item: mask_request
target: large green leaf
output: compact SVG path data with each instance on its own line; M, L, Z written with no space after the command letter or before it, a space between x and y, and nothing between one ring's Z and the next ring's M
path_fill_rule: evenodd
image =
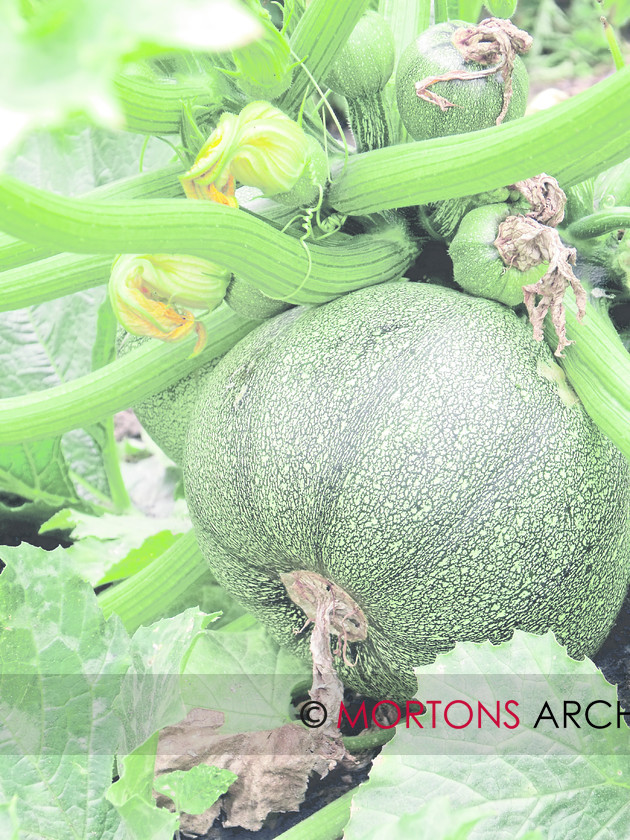
M130 665L129 640L118 620L104 621L90 586L66 574L63 550L48 553L26 545L0 551L7 566L0 577L0 620L3 626L0 642L1 677L0 682L0 794L5 800L17 795L20 824L27 838L53 838L114 837L119 820L113 807L103 797L111 782L114 754L121 726L110 708L120 689L120 681Z
M271 729L291 722L291 692L298 685L310 685L311 665L280 648L262 625L257 624L254 628L244 632L211 631L198 638L186 663L184 687L184 695L188 705L216 710L224 713L225 721L220 732L231 733Z
M456 808L447 797L438 796L411 814L404 814L393 823L376 825L371 831L362 836L362 840L408 840L412 837L416 840L471 840L473 828L492 812L492 806L485 804L468 808ZM541 834L528 834L522 840L542 840ZM348 829L352 831L352 820Z
M65 195L79 195L141 172L140 162L142 158L142 171L149 172L167 164L173 156L173 150L163 141L152 138L148 141L145 137L127 132L113 131L93 127L80 120L75 120L61 130L35 131L25 136L5 167L5 171L28 183Z
M174 771L160 775L154 783L155 790L172 799L177 810L196 815L201 814L212 806L228 789L238 777L232 771L203 764L199 764L186 771Z
M111 784L114 754L141 749L149 737L163 727L178 722L186 713L178 684L188 650L209 619L194 609L139 630L130 638L115 615L106 622L91 587L75 575L66 553L60 548L50 553L24 544L17 548L0 548L0 555L7 565L0 577L0 663L0 802L8 802L17 795L17 817L28 840L97 837L101 840L122 838L124 825L114 805L104 797ZM128 785L121 807L136 795L142 799L142 787L136 794ZM127 804L126 809L137 816L137 809Z
M19 830L20 832L19 820L17 816L17 797L14 796L9 803L0 805L0 830L2 837L8 840L19 840Z
M425 727L401 728L375 761L368 782L361 787L353 799L353 814L344 836L348 840L366 840L378 828L386 837L394 836L404 815L416 815L437 796L448 797L454 814L483 806L493 811L469 831L470 840L522 840L538 828L548 840L614 840L627 836L630 823L630 730L623 720L616 726L617 692L589 660L572 661L550 632L542 637L516 631L512 641L500 645L459 643L452 652L439 657L433 665L416 669L419 683L419 700L463 698L473 705L479 698L490 705L493 698L503 703L509 698L517 699L520 724L516 729L452 729L438 714L436 729L431 728L430 713L421 718ZM579 730L570 720L563 726L563 701L580 702L582 713L589 703L602 700L611 704L609 710L600 704L591 712L592 723L602 726L610 719L612 725L600 729L588 727L583 716ZM546 701L557 720L557 729L547 715L535 726Z

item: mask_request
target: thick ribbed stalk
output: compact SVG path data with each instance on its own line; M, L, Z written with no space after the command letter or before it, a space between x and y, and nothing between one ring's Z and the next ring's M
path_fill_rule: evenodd
M226 267L271 297L284 299L292 303L322 303L351 290L401 277L417 254L417 247L400 228L385 229L377 235L367 234L355 236L343 246L302 242L250 213L211 202L173 201L99 202L67 198L34 188L8 177L0 177L0 228L48 246L80 253L178 253L202 257Z
M199 550L194 532L191 530L177 539L174 544L143 569L131 577L103 591L97 598L106 618L115 613L120 617L128 633L132 634L139 626L149 624L164 616L175 601L196 584L200 585L210 577L209 569Z
M630 207L617 207L610 210L600 212L581 218L570 225L567 232L571 240L580 240L594 238L614 231L620 229L625 229L630 227Z
M223 306L201 319L208 333L207 345L197 357L191 358L195 337L177 344L150 342L125 356L89 374L55 387L23 396L0 399L0 444L20 443L30 439L43 439L57 436L71 429L87 426L143 400L174 383L199 366L224 353L256 326L259 322L244 319Z
M96 286L108 281L113 256L81 256L63 253L5 271L0 273L0 312L23 308Z
M368 7L370 0L312 0L296 27L290 39L292 50L298 58L303 60L311 75L319 82L325 78L333 63L338 52L345 44L357 23ZM307 89L313 90L309 76L298 66L294 71L293 84L279 102L280 109L293 116L297 114Z
M548 110L478 132L394 146L351 157L340 175L332 183L328 198L334 208L343 214L368 214L380 210L434 202L492 190L544 172L553 173L563 187L569 187L626 159L630 142L630 120L620 121L619 114L630 114L630 68L626 68L582 93Z
M183 196L183 191L177 176L183 172L182 164L172 164L155 171L119 180L95 189L85 194L80 200L93 199L97 200L150 198L161 197L165 198ZM0 233L0 270L6 270L53 255L60 250L45 244L24 241L9 234Z
M222 87L218 81L209 77L183 82L172 80L164 80L121 74L114 78L114 88L125 117L125 127L130 131L154 135L179 134L184 102L188 102L219 113L222 108Z
M317 811L290 829L277 836L275 840L337 840L342 837L343 830L350 818L350 808L354 791L350 791Z
M577 319L577 309L573 292L567 289L564 300L566 314L567 336L576 342L564 350L564 357L558 360L565 372L570 383L590 416L598 426L630 461L630 355L623 345L607 313L605 300L590 297L585 316L581 324ZM557 337L548 317L545 323L545 338L553 350L557 345Z
M388 111L384 103L384 91L379 91L374 96L357 99L347 99L349 121L355 141L357 151L362 152L385 147L390 144L392 132Z

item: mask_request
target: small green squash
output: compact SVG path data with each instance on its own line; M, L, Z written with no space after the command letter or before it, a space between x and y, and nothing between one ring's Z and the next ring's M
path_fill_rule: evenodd
M234 597L265 624L280 643L308 657L310 632L306 615L288 593L281 577L335 583L345 609L367 624L365 637L349 628L346 657L335 659L344 683L373 697L408 698L417 690L412 667L427 663L459 641L508 640L516 627L533 633L552 629L573 656L592 655L606 637L624 597L629 579L630 465L577 404L567 405L550 371L558 368L547 345L533 341L529 324L501 304L433 285L397 282L366 288L317 308L289 310L259 326L224 357L206 383L190 425L184 464L186 494L201 549L217 578Z
M432 86L431 90L454 105L442 111L437 104L418 98L415 83L453 71L471 71L485 69L482 65L475 62L466 62L452 40L454 31L470 25L460 21L449 21L429 28L407 47L399 59L396 74L396 89L398 110L408 132L416 140L426 139L475 131L493 126L503 107L503 81L500 73L477 79L441 81ZM526 108L529 86L527 72L521 59L516 56L512 76L513 91L504 122L523 116Z
M325 84L335 92L353 100L373 96L382 91L387 83L394 69L396 50L391 28L385 19L378 12L368 11L360 19L345 45L336 58L325 80Z
M500 224L514 213L514 208L504 203L486 205L470 210L463 218L449 247L449 254L453 263L453 275L455 281L465 292L498 301L509 306L514 306L524 303L523 286L538 282L548 269L549 263L543 263L526 271L505 265L494 243L497 238Z
M325 84L335 92L346 97L349 123L359 152L387 146L391 140L391 128L390 117L383 93L394 69L396 53L394 38L388 22L380 14L369 10L360 19L345 45L336 58L325 80Z

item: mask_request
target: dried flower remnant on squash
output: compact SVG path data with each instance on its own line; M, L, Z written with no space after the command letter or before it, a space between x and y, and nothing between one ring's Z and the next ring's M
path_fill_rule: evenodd
M503 122L508 110L512 95L512 75L516 56L526 52L531 48L532 38L528 33L517 28L508 20L489 18L475 26L463 27L454 32L453 42L465 61L489 66L484 69L473 71L454 70L437 76L428 77L415 83L416 94L419 98L436 105L443 111L456 105L429 89L438 82L457 80L468 81L500 73L503 79L503 103L501 111L496 120L497 125Z
M531 209L523 214L551 227L555 227L563 221L565 208L567 200L566 195L559 185L556 179L542 172L540 175L512 184L509 189L521 194L528 203Z
M563 301L565 291L570 286L575 294L579 321L584 317L586 305L586 292L572 270L576 260L576 250L563 245L557 230L524 215L510 216L499 225L498 236L494 243L505 265L524 271L543 263L549 263L549 268L537 283L523 286L524 301L533 327L535 340L543 340L542 326L545 316L549 310L558 339L558 345L554 355L561 357L563 349L574 342L566 338L565 312ZM541 296L539 302L535 302L537 296Z
M333 656L341 657L345 665L354 666L347 658L347 642L362 641L367 638L367 621L361 609L345 591L320 575L307 570L298 570L279 575L291 599L305 612L307 619L302 628L296 628L295 633L301 632L312 623L313 627L310 644L313 666L313 683L309 693L312 700L322 704L326 708L338 712L343 699L344 687L334 667ZM325 725L331 737L338 738L340 734L331 716ZM332 633L339 637L335 650L331 652L330 637Z

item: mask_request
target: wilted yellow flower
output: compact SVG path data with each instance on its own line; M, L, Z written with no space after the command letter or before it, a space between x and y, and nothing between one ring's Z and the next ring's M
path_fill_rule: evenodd
M188 198L212 200L237 208L238 204L235 194L235 180L229 168L237 145L238 116L225 112L221 117L217 126L199 152L192 168L179 179Z
M309 145L307 136L299 125L273 106L266 102L251 102L242 110L239 119L238 147L232 159L231 170L236 180L246 185L259 188L267 197L290 190L301 176L309 160Z
M237 116L227 113L223 114L215 130L201 149L193 166L181 179L186 195L192 198L211 198L217 201L217 194L222 195L222 203L229 203L224 199L233 199L234 184L230 177L245 185L259 188L266 197L290 191L303 174L310 160L309 139L300 126L268 102L258 101L247 104Z
M166 341L179 341L195 330L198 337L192 356L198 354L205 345L207 336L204 327L186 307L211 311L223 300L231 275L229 271L201 258L184 255L120 255L114 263L109 283L109 295L117 319L128 332L137 335L147 335Z

